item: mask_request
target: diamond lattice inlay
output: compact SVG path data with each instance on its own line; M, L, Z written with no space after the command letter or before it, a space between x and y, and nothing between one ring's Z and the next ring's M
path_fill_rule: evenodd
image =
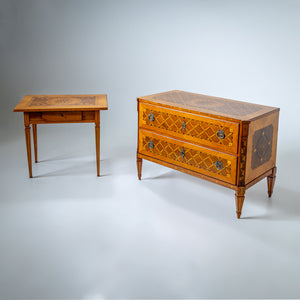
M186 146L183 147L174 143L169 142L165 140L152 137L148 136L143 136L142 143L143 149L148 152L159 156L165 158L167 158L175 162L178 162L204 170L205 170L212 174L217 174L224 177L227 179L231 177L231 161L228 160L222 157L217 156L186 147ZM218 169L215 165L219 165L222 164L222 169Z
M229 127L198 120L192 118L180 116L166 112L152 109L148 108L144 108L142 112L143 114L143 121L146 125L173 132L207 141L217 144L223 145L231 147L233 142L233 128ZM218 138L217 133L221 130L224 132L225 136L224 138ZM155 119L152 122L149 118L149 115L152 113ZM184 121L184 127L182 126Z

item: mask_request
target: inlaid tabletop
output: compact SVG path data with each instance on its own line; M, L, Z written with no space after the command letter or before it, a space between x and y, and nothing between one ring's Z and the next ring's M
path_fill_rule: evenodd
M228 99L210 96L175 90L172 91L140 97L138 99L168 106L173 107L179 107L187 110L191 110L205 113L213 115L218 115L234 119L243 120L250 120L262 115L279 109L278 108L249 103L248 102L232 100Z
M103 94L97 95L26 95L21 101L14 109L15 112L22 112L45 111L72 111L95 110L108 110L107 99L107 95Z

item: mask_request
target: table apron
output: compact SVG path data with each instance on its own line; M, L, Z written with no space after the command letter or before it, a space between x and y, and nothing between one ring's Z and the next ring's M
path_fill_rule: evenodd
M96 111L46 111L44 112L29 112L29 123L34 124L39 124L60 123L82 123L95 122L96 118L95 119Z

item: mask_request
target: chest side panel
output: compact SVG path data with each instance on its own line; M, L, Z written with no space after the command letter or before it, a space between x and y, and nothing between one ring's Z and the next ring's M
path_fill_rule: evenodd
M272 168L276 166L276 157L277 143L278 127L279 113L278 111L266 116L256 120L250 123L249 127L248 140L247 150L246 169L246 175L245 182L248 183L250 182Z
M139 149L140 153L180 166L229 183L235 184L236 178L236 170L237 160L236 156L231 155L215 151L192 144L157 134L156 133L141 129L139 132Z
M195 114L188 113L177 110L163 108L158 106L140 103L139 126L148 129L153 130L159 133L162 133L174 136L174 137L183 139L203 145L233 153L237 153L239 128L239 124L227 121L207 117Z

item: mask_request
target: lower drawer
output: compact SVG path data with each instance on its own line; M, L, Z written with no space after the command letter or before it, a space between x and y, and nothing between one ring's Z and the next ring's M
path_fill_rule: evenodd
M196 145L160 135L146 130L139 130L139 153L150 156L197 172L229 183L236 184L236 177L237 157L235 156L212 150Z

